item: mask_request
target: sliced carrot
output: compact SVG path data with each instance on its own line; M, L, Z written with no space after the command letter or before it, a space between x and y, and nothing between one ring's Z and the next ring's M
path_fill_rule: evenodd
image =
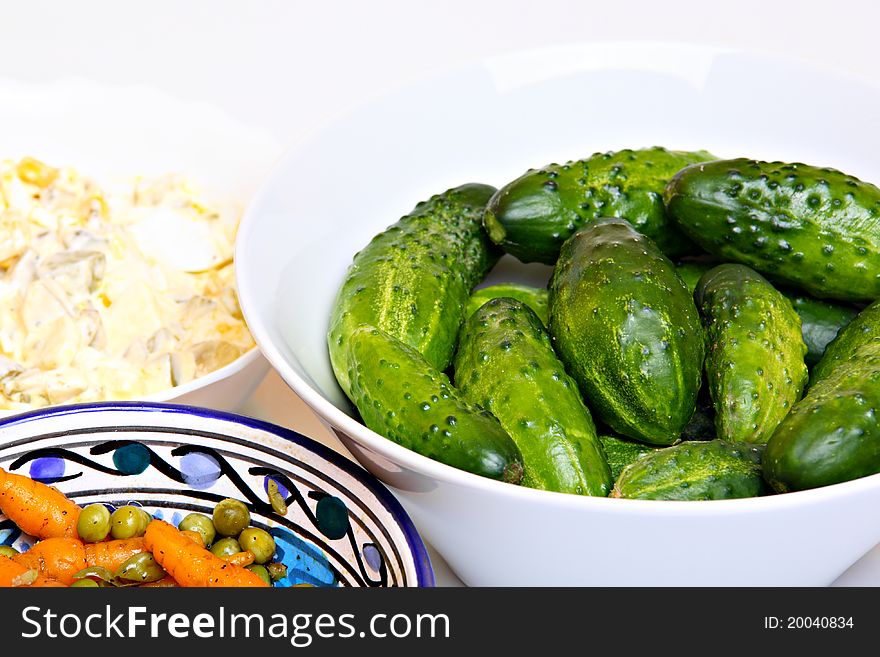
M0 510L24 532L40 539L55 538L77 538L76 526L81 508L55 489L22 475L7 472L0 467Z
M129 559L137 554L148 551L143 537L135 537L128 539L121 539L85 544L84 549L86 562L88 567L97 566L104 567L114 573Z
M0 588L9 588L15 586L17 580L29 570L26 566L17 563L7 556L0 555Z
M146 546L152 553L155 559L182 587L264 587L269 586L257 574L242 567L223 560L197 544L170 524L160 520L153 520L148 525L145 537Z
M255 559L254 553L248 550L220 557L222 559L238 566L245 567L252 564Z
M73 575L87 567L84 546L80 540L69 538L48 538L37 543L27 551L12 557L13 561L29 570L35 570L42 576L70 585L74 580Z
M27 569L37 570L42 577L56 580L67 586L73 583L75 574L88 567L102 567L114 573L123 563L136 554L147 551L143 537L115 540L90 544L84 544L77 539L61 538L51 538L38 542L29 550L11 559Z
M189 538L195 543L201 547L205 547L203 536L198 532L191 530L180 530L180 533Z
M56 579L47 577L43 575L39 575L33 583L28 586L31 588L53 588L68 587L68 585Z

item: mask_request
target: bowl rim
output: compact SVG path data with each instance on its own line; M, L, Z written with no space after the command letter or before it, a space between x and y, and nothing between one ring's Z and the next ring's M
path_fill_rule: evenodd
M145 396L139 400L119 400L120 402L125 401L162 402L171 401L178 397L198 390L206 386L228 378L240 372L260 359L262 355L260 348L255 344L247 350L247 351L231 362L219 368L178 386L165 389ZM114 403L114 399L100 402L88 402L91 403Z
M291 365L273 342L259 312L251 304L250 288L259 284L246 276L247 268L238 264L235 273L241 309L251 333L264 356L292 390L321 418L361 447L422 476L453 485L508 497L527 503L545 503L574 510L581 509L593 512L643 515L694 516L766 512L833 500L880 487L880 473L812 489L740 499L688 501L644 500L575 495L529 488L497 481L455 468L412 451L373 431L328 400ZM573 43L510 50L436 69L370 95L346 108L327 116L289 146L272 168L246 207L239 224L235 245L236 263L247 262L241 256L268 199L284 178L284 171L297 156L300 147L318 139L338 120L370 107L392 92L405 90L415 83L476 68L510 63L518 59L539 57L563 50L573 51L594 65L608 60L608 56L637 46L641 62L654 53L685 56L682 61L689 62L691 56L715 57L721 55L747 56L787 63L809 70L822 72L880 90L880 82L868 76L817 61L764 49L705 45L672 41L611 41L599 43Z
M260 348L255 344L240 356L231 362L217 369L178 386L167 388L134 400L105 400L94 402L79 402L75 404L61 404L45 406L26 410L0 409L0 421L4 421L9 418L32 413L36 411L59 408L66 406L77 406L91 404L135 403L139 402L148 403L171 403L178 398L225 379L232 377L258 361L263 356Z
M221 421L267 432L301 447L342 470L367 488L385 508L397 523L403 534L413 559L418 587L435 587L435 577L432 564L424 542L410 517L400 503L383 483L357 463L317 441L291 429L252 417L198 406L144 401L120 401L116 402L96 402L48 407L22 413L0 419L0 430L9 426L27 424L33 421L88 413L144 411L162 413L169 415L182 415Z

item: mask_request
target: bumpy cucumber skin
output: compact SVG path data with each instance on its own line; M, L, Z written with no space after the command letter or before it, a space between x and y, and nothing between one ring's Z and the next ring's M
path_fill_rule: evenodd
M788 298L801 320L802 335L807 348L805 362L808 367L813 367L822 357L827 346L837 335L841 329L848 325L859 312L851 306L816 299L793 289L776 287L780 292ZM695 290L698 282L704 273L719 263L709 261L685 261L677 264L677 272L691 291Z
M709 388L716 411L717 438L733 442L766 443L776 428L800 397L808 378L804 357L807 350L802 337L800 319L789 301L758 273L744 265L724 264L711 269L701 279L693 296L703 317L708 341L708 350L705 365Z
M803 339L807 347L807 353L805 360L808 367L814 367L822 358L827 347L839 333L845 327L857 316L858 312L855 308L840 304L818 300L806 295L790 290L780 290L790 301L795 310L801 318Z
M487 206L484 222L492 240L506 251L524 262L554 263L565 240L582 227L600 217L623 217L630 221L637 230L653 239L662 250L672 257L690 252L695 247L668 221L662 198L663 189L673 175L687 165L712 159L709 153L674 151L655 147L641 150L627 150L594 154L589 158L560 165L554 164L527 173L498 191Z
M712 254L748 265L775 280L787 282L817 297L851 301L872 301L880 297L880 189L836 170L805 165L737 159L698 164L685 168L673 177L664 194L668 213L688 236Z
M620 437L609 435L600 435L599 439L603 447L613 480L617 479L625 468L648 454L660 448L635 441L628 440Z
M731 443L719 440L704 442L686 442L675 446L653 451L626 468L616 480L611 497L652 500L714 500L753 497L763 494L765 490L761 467L761 454L763 446Z
M648 238L636 232L625 219L601 219L578 232L564 245L550 284L550 332L558 353L593 410L616 433L654 444L668 445L676 442L693 414L700 384L705 348L701 323L691 294L675 272L675 267Z
M803 398L779 426L767 445L763 465L765 478L776 491L785 492L809 489L851 480L880 472L880 427L877 410L880 406L880 337L860 343L824 377L814 382Z
M354 331L347 341L352 398L365 424L371 429L400 445L442 463L483 476L512 483L520 483L523 473L522 456L518 448L494 417L487 412L466 402L444 374L431 366L416 350L397 339L373 327L363 326Z
M455 383L465 399L491 412L517 444L523 456L524 475L523 484L532 488L584 495L607 496L613 482L590 413L579 396L576 383L568 375L554 352L548 335L537 315L526 305L515 299L502 297L488 301L467 320L462 330L455 360Z
M486 185L468 184L448 191L416 206L412 212L378 235L356 255L336 298L331 314L328 336L328 348L334 373L344 392L349 393L346 338L360 325L369 325L384 331L416 349L435 369L444 370L451 362L457 337L471 290L497 261L497 253L481 227L482 210L495 189Z
M545 327L549 321L548 289L544 288L537 288L514 283L503 283L478 289L473 291L468 301L466 313L467 319L484 304L491 299L503 297L513 298L527 305L538 317Z
M880 340L880 300L868 306L855 316L848 325L839 332L835 338L827 346L824 354L820 361L815 365L811 373L811 382L814 383L828 377L836 367L849 360L857 348L872 341Z

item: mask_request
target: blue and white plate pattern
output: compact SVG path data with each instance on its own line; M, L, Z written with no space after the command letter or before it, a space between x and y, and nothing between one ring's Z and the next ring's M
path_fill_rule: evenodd
M0 422L0 467L53 485L82 506L100 501L112 507L132 503L175 525L191 511L209 514L224 497L242 500L250 509L253 524L272 533L277 544L276 559L288 567L288 576L274 585L284 587L305 583L320 586L433 586L433 573L425 547L404 510L384 486L363 469L329 449L297 433L258 420L194 407L132 402L59 407L16 416ZM25 549L34 542L0 514L0 544ZM268 480L274 479L288 503L287 515L274 513L267 496Z

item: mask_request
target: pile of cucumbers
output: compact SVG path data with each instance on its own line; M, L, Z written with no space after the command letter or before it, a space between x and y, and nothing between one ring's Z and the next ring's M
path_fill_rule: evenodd
M428 199L376 237L355 256L333 306L327 339L334 375L368 427L408 449L471 473L539 489L584 495L673 500L726 499L815 488L880 472L880 285L880 188L832 169L744 159L719 160L706 152L680 152L657 147L596 154L583 160L534 169L498 190L483 184L467 184ZM510 283L476 289L502 254L555 266L547 290Z

